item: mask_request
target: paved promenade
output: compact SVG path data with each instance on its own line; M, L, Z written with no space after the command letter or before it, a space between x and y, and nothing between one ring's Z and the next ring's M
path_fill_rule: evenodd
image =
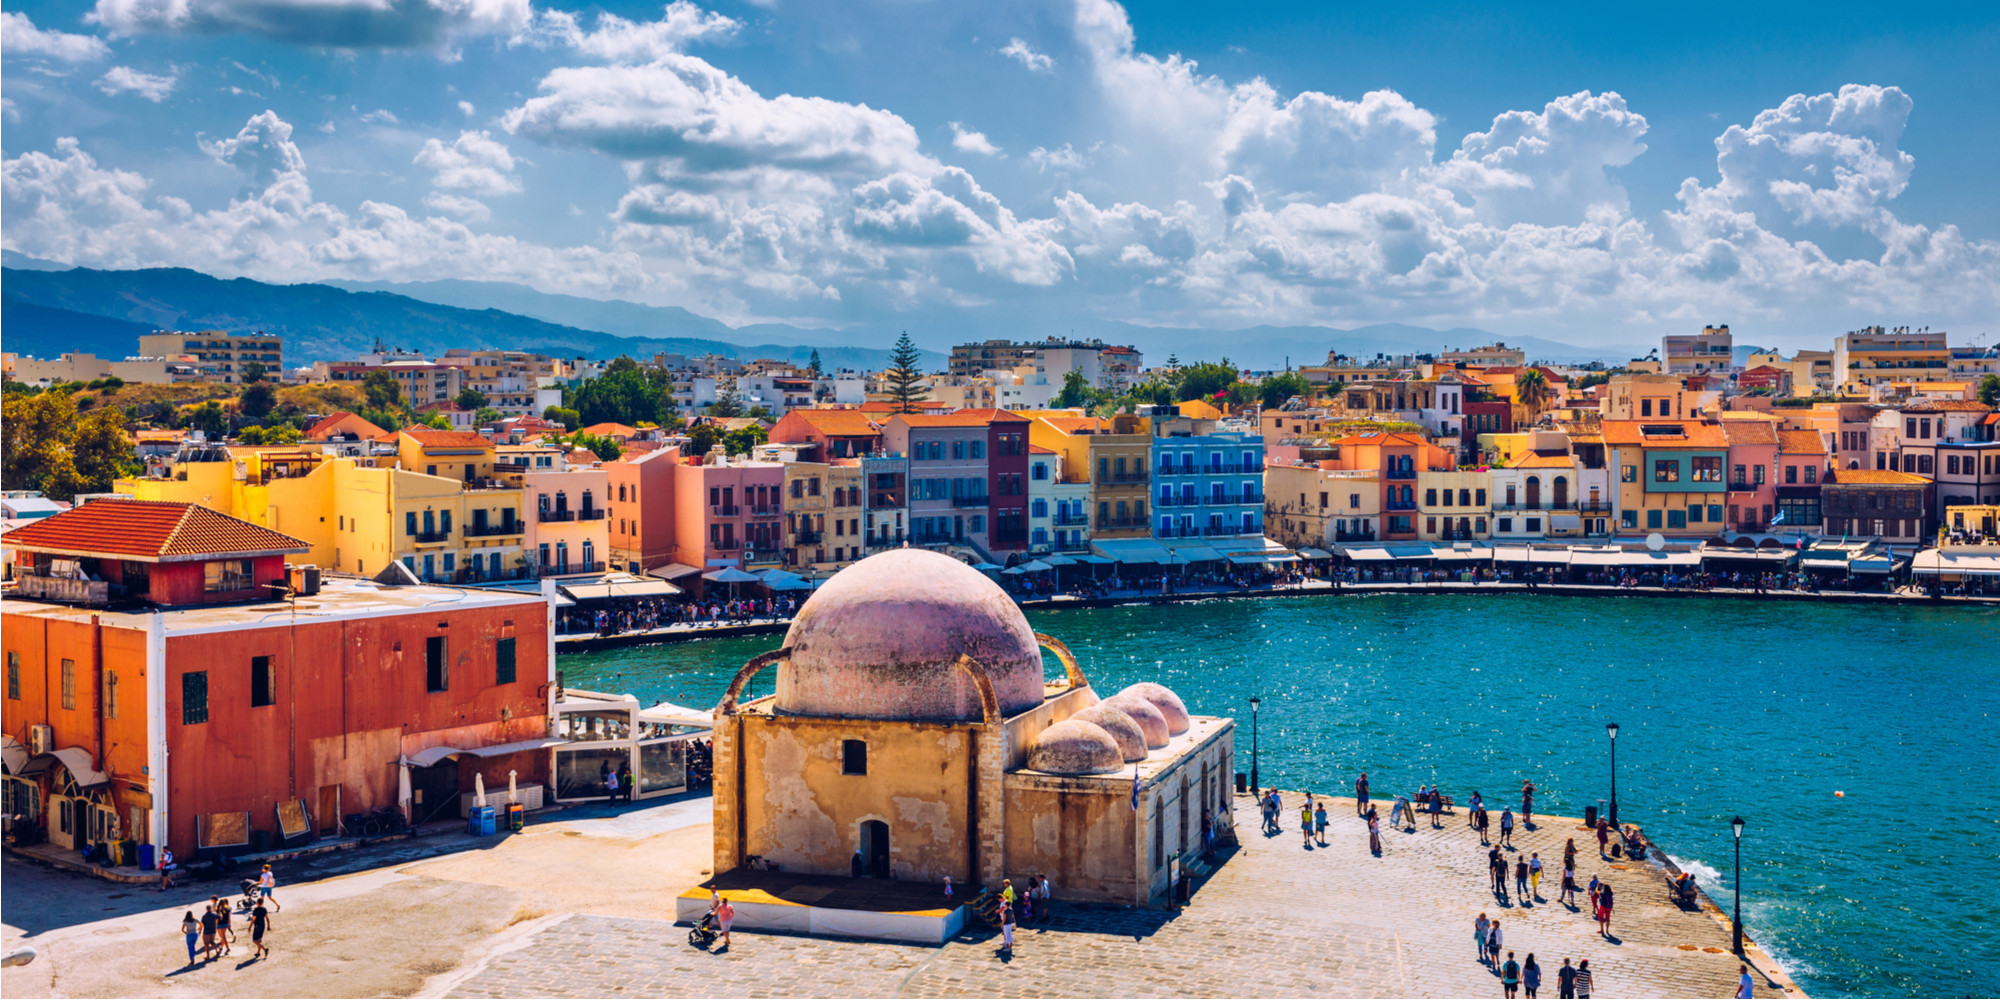
M1333 800L1328 848L1304 849L1295 825L1272 838L1259 835L1255 805L1238 797L1238 822L1246 841L1179 913L1094 906L1060 906L1052 924L1020 928L1013 956L999 954L997 937L981 929L938 948L739 933L731 951L711 955L688 946L684 929L661 920L575 915L551 921L449 986L447 996L645 996L1272 996L1327 995L1405 997L1501 996L1498 974L1477 962L1471 927L1478 912L1501 919L1506 949L1535 954L1545 971L1544 996L1555 996L1555 972L1565 958L1591 960L1598 997L1732 996L1738 969L1724 925L1711 913L1672 906L1657 868L1641 863L1622 868L1601 860L1574 820L1548 820L1514 838L1519 852L1538 851L1551 866L1540 900L1499 899L1488 888L1485 850L1460 813L1435 831L1424 822L1412 833L1385 830L1385 854L1372 857L1351 800ZM1618 897L1612 937L1600 937L1590 916L1555 902L1564 839L1579 837L1580 882L1597 873L1613 885ZM1760 974L1757 996L1798 996Z

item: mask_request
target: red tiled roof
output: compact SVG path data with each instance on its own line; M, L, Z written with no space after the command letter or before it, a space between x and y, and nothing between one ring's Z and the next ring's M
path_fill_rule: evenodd
M593 437L606 436L622 439L635 436L640 432L634 427L614 422L602 422L582 428L579 432Z
M1394 447L1411 447L1428 443L1422 436L1409 433L1397 432L1395 433L1380 433L1361 435L1352 435L1334 440L1333 445L1380 445Z
M898 414L890 419L901 419L914 427L954 427L987 426L993 423L1027 423L1027 418L1005 410L995 409L966 409L947 414Z
M1788 455L1823 455L1827 453L1819 431L1782 429L1777 431L1781 452Z
M1693 421L1659 420L1638 420L1616 421L1606 420L1600 425L1606 445L1675 448L1725 449L1728 443L1724 430L1719 424ZM1648 434L1646 428L1676 427L1680 432L1673 434Z
M1905 412L1934 412L1949 411L1987 413L1991 408L1985 404L1974 400L1936 400L1901 407Z
M443 448L478 448L482 449L493 446L490 441L476 432L439 430L420 426L405 427L400 433L409 436L426 448L438 447Z
M352 412L340 411L326 416L307 429L303 436L306 440L321 441L336 433L353 433L364 439L379 439L386 431Z
M1771 423L1766 420L1754 419L1724 421L1722 425L1727 443L1733 446L1757 446L1778 444L1779 440Z
M1856 469L1854 470L1834 470L1828 474L1828 482L1851 485L1928 485L1932 482L1930 478L1915 474L1897 471Z
M796 409L788 412L787 417L794 417L808 424L817 432L831 436L874 436L880 434L880 426L863 411L851 409Z
M306 552L310 547L300 539L194 504L186 503L108 499L95 501L16 529L5 536L6 545L30 551L58 554L133 558L139 561L194 561L231 556L241 557Z
M1058 450L1039 445L1029 444L1029 454L1059 454Z

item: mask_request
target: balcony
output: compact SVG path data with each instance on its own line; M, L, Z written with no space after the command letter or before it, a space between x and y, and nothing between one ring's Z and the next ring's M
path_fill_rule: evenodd
M1400 511L1413 511L1417 509L1417 503L1413 500L1389 500L1384 505L1386 509Z
M1727 492L1750 493L1762 489L1764 484L1760 483L1756 483L1733 481L1727 485Z
M1052 525L1059 527L1087 527L1089 523L1089 515L1085 513L1057 513L1052 519Z
M956 508L977 508L990 506L990 497L985 495L968 497L952 497L952 505Z
M1111 517L1101 518L1098 523L1098 528L1103 529L1143 528L1150 526L1149 521L1144 515L1127 517Z
M810 545L822 543L825 536L823 531L817 530L804 529L792 533L789 544L796 545Z
M920 532L911 535L909 540L912 545L921 546L960 544L964 543L964 536L943 532L932 533L926 532Z
M421 532L412 536L415 544L423 545L428 544L439 544L449 541L451 537L451 531L429 531Z
M1051 544L1051 548L1057 552L1083 552L1089 550L1090 542L1085 538L1079 538L1067 540L1057 538Z
M1175 526L1158 529L1155 533L1157 538L1198 538L1203 537L1206 529L1199 526Z
M782 508L777 505L752 505L745 508L751 518L773 518L782 516Z
M542 577L605 573L608 565L603 561L597 562L577 562L557 563L540 567L535 575Z
M734 504L710 505L711 515L715 517L735 517L739 515L742 508Z
M707 543L706 548L711 551L720 552L733 552L742 550L744 546L741 540L730 538L720 541L711 541Z
M1609 501L1594 501L1581 501L1575 504L1576 508L1582 513L1595 514L1608 514L1613 507Z
M1416 469L1389 469L1382 471L1381 478L1389 480L1405 481L1417 479Z
M1373 529L1357 531L1348 529L1337 529L1335 533L1335 540L1339 542L1362 541L1373 541L1377 539Z
M509 570L504 570L496 573L486 569L468 566L459 569L450 574L449 582L461 584L471 584L530 579L535 577L526 567L519 567ZM560 572L578 573L587 572L587 570L573 569L558 571L545 570L539 575L556 575ZM596 564L602 572L602 564Z
M896 548L901 546L906 540L906 536L900 533L886 536L868 535L864 541L864 546L870 550Z
M475 523L466 527L463 533L468 537L491 537L517 535L525 533L525 522L509 519L496 524L481 524Z
M19 595L26 598L50 600L65 603L90 604L103 604L109 601L109 583L105 581L31 573L18 577ZM248 589L248 580L244 577L244 583L235 589Z
M543 523L598 520L607 517L607 508L592 508L562 509L546 508L537 510L537 520Z
M477 477L464 480L461 488L467 492L473 492L520 489L519 484L493 478Z
M1150 474L1143 469L1136 471L1116 472L1107 474L1101 477L1101 482L1109 484L1122 484L1145 483L1150 482Z

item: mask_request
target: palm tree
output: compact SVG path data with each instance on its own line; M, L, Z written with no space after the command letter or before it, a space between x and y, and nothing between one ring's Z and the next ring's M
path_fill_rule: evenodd
M1516 423L1521 424L1532 422L1542 411L1550 396L1550 388L1543 372L1537 368L1527 368L1515 376L1515 402L1518 410Z

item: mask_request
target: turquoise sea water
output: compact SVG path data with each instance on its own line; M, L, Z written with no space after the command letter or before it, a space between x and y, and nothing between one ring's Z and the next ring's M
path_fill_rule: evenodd
M1435 782L1461 797L1477 788L1494 801L1516 801L1523 778L1536 781L1538 811L1574 815L1608 795L1607 721L1617 721L1620 819L1641 823L1727 907L1731 904L1730 817L1744 815L1744 921L1813 996L2000 996L2000 805L2000 610L1887 608L1716 600L1471 595L1247 600L1032 613L1034 627L1066 640L1100 690L1153 679L1175 688L1195 712L1238 717L1240 761L1251 744L1249 695L1264 698L1256 733L1264 784L1349 794L1355 773L1367 770L1377 794ZM561 658L571 685L711 706L744 659L777 645L778 636L623 649ZM768 672L753 690L770 692Z

